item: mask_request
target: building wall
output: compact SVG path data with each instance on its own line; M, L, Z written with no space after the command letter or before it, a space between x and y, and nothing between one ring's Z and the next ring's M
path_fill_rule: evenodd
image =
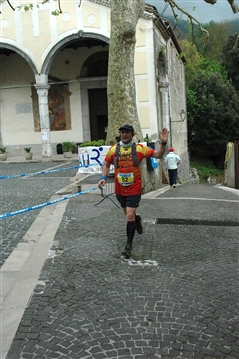
M169 81L170 85L169 90L170 96L169 100L170 122L170 126L169 126L171 134L170 135L171 145L174 149L176 153L180 156L181 160L178 171L178 178L183 182L188 178L189 168L188 148L187 133L187 120L182 121L181 115L180 114L182 110L187 111L186 104L186 91L184 77L184 65L182 61L178 58L178 54L171 41L168 45L169 56L168 57L169 65Z
M80 31L89 33L92 37L110 39L110 8L97 2L83 0L80 8L76 6L76 2L62 3L63 13L59 16L54 16L50 13L55 10L56 2L47 3L43 5L39 2L39 8L32 11L12 11L5 1L1 6L2 16L1 43L14 49L19 53L8 56L1 55L1 122L2 144L7 146L10 153L25 145L33 145L37 151L41 152L41 133L34 130L34 109L32 105L32 87L36 82L37 75L50 64L49 74L53 77L69 83L70 103L71 129L62 131L51 131L51 141L55 152L55 144L65 141L81 142L89 139L89 117L85 103L87 103L87 86L83 86L80 77L83 64L91 55L99 51L108 51L108 43L104 48L100 47L69 49L62 51L60 47L66 45L73 34L80 37ZM161 46L167 46L167 42L159 31L155 42L153 17L140 19L137 26L135 54L135 64L136 102L143 135L147 135L157 138L159 130L167 123L162 107L156 75L156 64L159 50ZM184 73L183 62L179 60L177 51L172 43L169 47L166 56L170 78L169 101L171 117L176 119L181 108L185 104ZM173 131L174 141L177 141L179 151L185 146L186 122L183 126L179 123L175 125ZM99 87L103 85L99 77L94 83ZM89 79L89 88L93 82Z

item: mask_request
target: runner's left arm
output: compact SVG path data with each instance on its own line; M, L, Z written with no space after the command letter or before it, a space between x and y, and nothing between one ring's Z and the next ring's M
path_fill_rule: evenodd
M152 157L160 159L163 157L166 147L167 144L169 131L168 132L167 128L163 128L161 132L159 132L159 138L161 141L162 142L160 147L157 151L156 149L152 155Z

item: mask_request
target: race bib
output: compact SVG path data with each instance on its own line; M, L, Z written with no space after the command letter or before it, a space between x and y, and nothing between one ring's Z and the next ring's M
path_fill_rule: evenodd
M124 186L128 186L133 184L134 182L134 177L133 173L124 174L120 173L118 175L118 181L120 185Z

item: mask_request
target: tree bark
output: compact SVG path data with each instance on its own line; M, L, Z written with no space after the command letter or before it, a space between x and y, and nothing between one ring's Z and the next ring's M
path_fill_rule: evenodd
M117 141L114 137L118 136L118 129L121 125L126 123L131 124L134 128L136 133L135 138L136 142L139 140L143 140L142 133L137 112L134 69L134 58L136 38L136 26L139 18L143 15L145 4L145 0L111 0L111 33L109 51L108 80L107 90L108 92L108 130L106 142L109 146Z

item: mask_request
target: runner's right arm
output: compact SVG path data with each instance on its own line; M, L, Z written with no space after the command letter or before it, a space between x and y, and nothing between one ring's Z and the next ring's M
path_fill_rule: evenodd
M98 181L98 186L101 190L102 188L105 184L107 180L107 178L110 168L111 164L106 162L104 162L104 164L102 168L102 176L99 182Z

